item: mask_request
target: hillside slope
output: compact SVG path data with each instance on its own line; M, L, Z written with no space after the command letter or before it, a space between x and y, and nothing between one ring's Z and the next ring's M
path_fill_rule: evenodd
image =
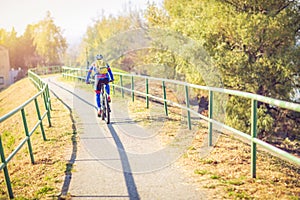
M54 199L60 194L64 179L65 173L67 169L66 154L71 151L72 137L75 133L72 128L72 122L70 116L70 112L65 108L61 102L50 94L53 109L51 113L52 118L52 127L48 127L48 123L46 117L43 121L47 141L43 141L39 126L31 137L31 142L34 156L35 164L31 164L26 143L8 164L8 170L12 186L13 194L16 199ZM28 78L25 78L12 85L0 93L0 116L3 116L29 99L38 92ZM17 113L0 124L0 132L6 158L11 153L25 136L21 114ZM29 129L31 130L37 121L37 115L34 103L30 103L25 109ZM3 171L0 171L0 199L8 199L8 193ZM38 101L42 111L44 112L44 108L43 99L39 96Z
M37 91L34 86L27 77L17 82L4 90L0 92L0 117L17 107L37 93Z

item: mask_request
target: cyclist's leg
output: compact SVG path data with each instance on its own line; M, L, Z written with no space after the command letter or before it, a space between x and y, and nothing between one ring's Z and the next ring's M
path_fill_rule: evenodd
M102 108L101 107L100 100L100 91L98 90L94 91L96 92L96 104L98 109Z
M96 99L97 112L99 118L101 115L101 111L100 96L100 91L96 90L95 93L96 93L95 97L96 97L95 101Z
M101 94L100 96L101 88L99 83L99 79L98 78L95 82L95 86L96 98L96 103L98 112L98 116L100 116L101 112L101 105L100 100L101 100L100 98Z
M110 95L110 87L108 83L105 84L106 93L109 95Z
M100 96L100 91L98 90L94 91L96 92L96 103L98 114L99 116L101 108L100 98L101 94Z
M110 91L110 87L108 83L105 84L105 89L107 94L107 98L108 102L111 102Z

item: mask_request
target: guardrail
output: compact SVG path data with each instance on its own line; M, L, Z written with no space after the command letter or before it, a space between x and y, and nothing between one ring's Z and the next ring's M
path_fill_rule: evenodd
M132 96L132 101L134 101L135 93L146 97L146 106L149 107L149 98L158 100L164 103L165 114L168 115L168 105L173 105L183 109L187 110L187 121L189 129L191 129L191 112L208 122L208 145L212 147L212 140L213 124L220 126L245 139L251 143L251 176L256 179L256 162L257 144L266 149L274 153L277 157L281 157L300 166L300 158L293 155L257 138L257 106L258 102L263 102L275 106L298 112L300 112L300 104L293 103L279 100L250 93L226 89L196 85L174 80L138 75L114 72L115 80L117 75L119 85L115 84L111 84L115 87L120 88L123 97L124 95L124 90L130 92ZM213 96L218 93L243 97L251 100L252 105L251 108L251 135L235 129L217 120L213 119ZM189 88L204 90L209 93L208 117L205 116L190 108ZM166 83L170 83L180 85L184 87L186 105L184 106L167 99L166 87ZM78 80L85 80L86 73L86 69L67 67L62 67L62 73L63 77L67 77ZM162 85L163 95L159 97L149 94L149 80L160 81ZM138 91L134 89L134 78L140 78L145 80L145 92ZM131 88L124 87L123 78L129 76Z
M33 71L35 74L40 75L53 74L57 73L61 73L62 67L60 66L41 66L37 67L30 70Z
M29 78L37 88L39 92L31 98L18 107L13 110L0 118L0 124L6 120L16 114L21 113L25 133L25 137L13 151L6 158L5 155L3 146L0 134L0 153L1 161L0 170L3 170L9 196L10 199L13 199L14 197L11 185L11 183L7 167L7 165L10 161L19 151L27 142L30 157L32 165L34 162L34 157L30 138L36 129L40 127L42 135L44 141L46 141L46 137L43 124L43 119L47 116L49 126L51 126L50 114L51 106L49 91L48 84L42 81L40 77L31 71L29 71L28 74ZM36 110L37 116L37 121L33 128L29 130L26 118L25 107L32 102L34 102ZM40 106L38 103L38 97L42 96L44 101L45 111L42 115L40 111Z

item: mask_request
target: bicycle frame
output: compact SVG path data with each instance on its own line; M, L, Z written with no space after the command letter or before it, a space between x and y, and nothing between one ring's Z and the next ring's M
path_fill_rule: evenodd
M101 84L100 102L102 111L101 115L101 119L106 121L107 124L111 123L110 122L110 111L111 113L110 106L108 100L106 91L104 85L106 84L102 83Z

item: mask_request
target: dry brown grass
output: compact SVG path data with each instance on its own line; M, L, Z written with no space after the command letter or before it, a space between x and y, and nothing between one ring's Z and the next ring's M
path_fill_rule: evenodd
M190 147L182 157L178 160L177 164L184 168L191 180L198 185L199 188L206 191L209 199L293 199L295 200L300 198L300 168L272 156L259 148L257 156L257 179L251 178L251 159L250 146L228 133L220 136L211 152L205 158L198 152L203 146L204 139L207 135L207 123L201 123L193 122L199 127L195 132L195 136ZM182 126L180 116L182 110L174 108L169 108L169 112L168 121L161 127L160 134L163 143L167 143L173 139L176 133L175 127ZM147 121L150 123L151 109L155 109L155 104L151 102L149 110L145 109L145 105L144 100L136 99L134 103L130 103L129 109L133 118L143 126L147 127Z
M66 155L69 154L72 143L71 139L73 134L72 123L69 112L62 104L59 100L51 96L52 109L51 116L52 127L49 127L46 117L43 121L47 141L43 141L40 128L35 131L31 137L31 141L35 162L35 164L31 164L27 144L25 144L15 157L9 162L8 167L13 192L16 199L56 199L60 193L64 178L64 174L66 170ZM18 82L0 93L0 98L1 116L9 110L15 108L38 92L27 78ZM17 113L11 118L5 121L0 124L0 130L6 156L14 149L25 136L21 115ZM30 103L25 109L29 129L31 130L34 125L37 121L37 116L34 103ZM0 199L8 199L7 187L4 178L3 171L1 171L0 178ZM39 105L42 107L41 112L45 111L42 97L39 97Z
M197 181L201 187L206 188L212 192L212 199L298 199L300 195L300 188L299 175L300 169L279 159L274 157L263 151L259 151L257 155L257 178L255 179L251 178L250 171L250 154L250 146L231 136L224 133L219 139L212 152L207 157L199 158L198 148L197 140L192 144L196 147L188 151L186 157L181 159L181 164L194 172L193 176ZM198 135L204 134L199 131Z
M24 80L19 81L14 84L8 88L2 91L1 90L0 101L0 116L1 116L7 113L15 108L15 107L20 105L37 93L37 91L32 83L30 83L28 79L24 79Z

